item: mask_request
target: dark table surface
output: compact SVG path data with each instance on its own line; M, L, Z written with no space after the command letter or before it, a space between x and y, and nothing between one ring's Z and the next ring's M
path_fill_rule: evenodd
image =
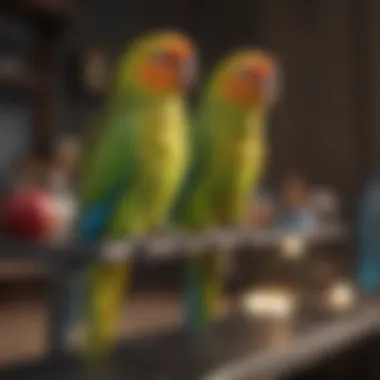
M287 321L260 320L241 315L235 315L212 325L200 335L196 336L180 330L163 331L153 336L144 337L121 344L106 365L91 372L83 371L83 363L72 357L51 358L35 363L28 363L0 370L0 378L6 380L56 380L97 378L108 380L126 379L131 380L236 380L272 378L303 368L346 346L350 346L380 330L380 304L373 301L344 314L333 315L325 313L309 312Z

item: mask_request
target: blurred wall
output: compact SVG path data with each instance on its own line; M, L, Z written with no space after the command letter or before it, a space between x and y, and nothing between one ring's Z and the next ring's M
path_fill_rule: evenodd
M371 79L370 66L371 53L369 45L371 18L370 1L324 0L305 2L301 0L267 0L262 2L262 31L264 38L264 43L278 53L283 66L284 78L284 96L275 116L272 133L273 141L273 158L271 162L271 175L278 180L292 168L302 173L313 183L327 183L337 188L342 196L348 209L355 207L356 198L371 165L375 126L372 107L378 108L371 101L372 93L370 87Z

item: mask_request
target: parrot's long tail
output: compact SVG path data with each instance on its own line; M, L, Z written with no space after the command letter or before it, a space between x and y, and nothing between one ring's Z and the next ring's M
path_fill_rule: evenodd
M83 268L78 269L68 272L59 285L59 294L53 296L55 297L54 302L58 302L58 306L53 318L53 331L52 344L57 348L65 350L71 348L70 346L77 343L76 341L77 335L76 327L81 327L80 322L83 322L84 310L84 306L86 298L87 281L86 270ZM76 339L73 342L72 338Z
M209 322L218 315L219 310L222 300L223 284L225 268L225 257L224 252L213 253L204 254L199 257L192 258L188 266L186 276L185 303L185 321L188 327L192 329L199 329L205 324Z
M56 334L61 342L64 342L65 347L71 344L71 337L76 340L78 331L84 337L83 327L85 320L87 303L89 298L88 292L89 290L89 284L92 272L87 265L70 271L65 287L65 294L62 300L62 317L58 324ZM95 237L100 236L105 227L106 222L113 214L118 193L114 193L108 198L89 207L82 210L80 217L77 223L77 233L83 243L92 243Z
M117 337L125 292L129 284L130 275L132 267L131 263L109 263L103 263L95 264L91 271L89 279L89 291L88 316L86 325L87 329L87 336L85 355L88 359L97 359L102 357L110 351Z

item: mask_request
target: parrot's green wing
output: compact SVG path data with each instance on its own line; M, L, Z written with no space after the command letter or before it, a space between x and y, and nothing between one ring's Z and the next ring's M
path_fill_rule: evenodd
M115 206L119 198L132 184L135 180L136 156L135 152L137 135L136 127L132 115L125 114L125 110L108 116L106 123L109 128L104 127L93 142L89 149L88 155L84 158L83 177L80 198L81 206L79 223L78 224L78 237L83 240L98 239L106 230L107 224L112 214L115 210Z
M206 163L210 157L210 151L207 149L209 136L206 129L203 129L200 121L194 118L190 129L189 140L190 157L187 172L177 197L173 208L171 212L170 221L183 226L189 227L197 225L196 220L200 219L199 211L192 207L189 207L189 203L205 175Z
M256 99L261 99L261 89L266 87L260 82L262 68L255 64L256 54L244 53L229 57L215 68L200 103L198 117L193 126L192 157L192 166L172 216L185 228L237 227L242 223L253 188L257 184L263 165L265 151L263 122L266 116L265 105ZM191 326L199 326L214 314L219 303L223 280L224 252L212 253L203 252L203 256L195 256L190 259L186 281L186 315ZM257 86L254 90L246 86Z
M79 233L80 238L91 240L98 238L115 239L145 234L163 224L173 201L187 164L187 113L184 106L184 83L191 80L190 75L194 50L188 39L175 33L159 33L139 40L124 53L116 71L116 85L105 116L94 143L89 149L84 166L84 177L81 192L82 209ZM96 357L107 350L115 337L125 289L129 282L131 263L111 262L94 263L86 274L84 286L89 290L87 314L88 354Z

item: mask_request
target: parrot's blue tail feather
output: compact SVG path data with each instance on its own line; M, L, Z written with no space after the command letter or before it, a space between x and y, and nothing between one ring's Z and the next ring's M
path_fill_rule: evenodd
M64 313L61 324L57 327L56 335L60 337L60 341L66 345L74 329L84 322L85 310L86 310L88 275L88 266L72 269L66 281L64 299L60 301L65 304L62 309ZM116 196L104 202L99 203L84 211L78 224L78 235L79 239L82 243L93 242L102 236L107 226L107 222L111 217L115 209Z

